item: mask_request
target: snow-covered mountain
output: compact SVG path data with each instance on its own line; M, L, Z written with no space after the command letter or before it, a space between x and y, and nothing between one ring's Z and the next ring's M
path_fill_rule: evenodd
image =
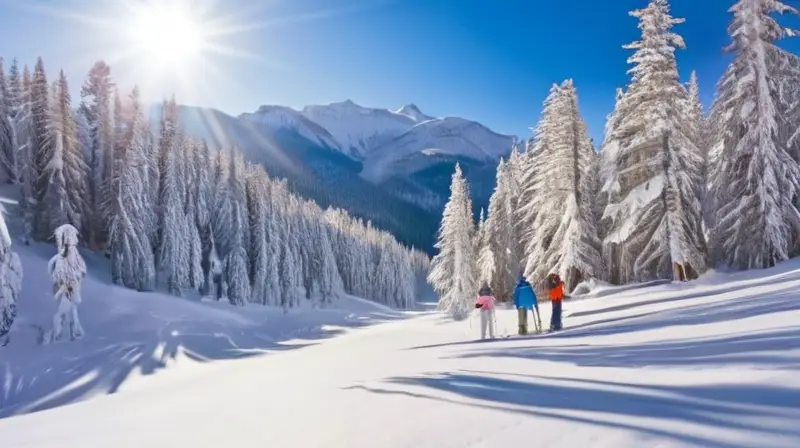
M478 162L492 163L509 153L514 142L514 137L496 133L476 122L454 117L446 117L422 122L412 127L408 131L372 150L364 163L362 177L370 181L378 183L398 175L408 175L430 166L448 157L465 158Z
M260 107L256 112L240 114L239 118L258 127L263 127L269 130L275 131L284 130L291 130L298 133L299 135L320 146L342 151L341 146L331 134L327 130L308 118L300 112L288 107L282 106L270 106L266 105Z
M217 110L192 107L181 107L181 122L188 134L208 141L214 147L235 147L244 153L249 162L263 165L271 176L286 178L295 193L315 201L322 207L333 206L345 208L355 215L391 232L404 243L427 250L431 250L442 207L449 194L449 180L455 162L461 163L470 184L476 210L487 205L494 181L496 163L501 156L510 152L514 137L495 133L479 123L456 117L434 118L424 113L412 103L395 110L364 107L348 101L326 105L308 106L301 111L283 106L265 105L252 112L233 117ZM157 126L160 115L160 105L151 110L152 125Z
M362 160L368 157L370 152L376 148L407 131L415 125L432 118L422 113L414 104L406 105L396 111L364 107L347 100L347 101L323 105L306 106L301 113L330 132L339 143L342 152L356 159Z

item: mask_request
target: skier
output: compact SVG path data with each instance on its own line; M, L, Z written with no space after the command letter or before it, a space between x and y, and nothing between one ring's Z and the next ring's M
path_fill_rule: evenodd
M549 294L552 305L551 323L550 330L552 332L562 330L562 301L564 297L563 284L559 275L553 273L548 276L548 284Z
M488 326L489 336L493 340L495 337L494 318L495 299L492 294L492 290L485 281L479 292L479 296L476 301L475 308L480 310L481 330L481 339L486 339L486 332Z
M513 295L514 306L517 308L518 314L519 335L525 335L528 333L527 326L527 313L530 309L532 317L537 320L534 321L537 333L541 331L541 320L539 314L538 301L534 291L530 284L525 278L523 273L520 273L518 283L515 288Z

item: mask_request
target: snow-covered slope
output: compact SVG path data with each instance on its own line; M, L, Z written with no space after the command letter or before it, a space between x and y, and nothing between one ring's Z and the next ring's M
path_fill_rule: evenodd
M492 163L511 152L515 137L496 133L476 122L454 117L429 120L416 125L401 135L374 149L365 161L362 177L373 182L380 182L397 175L403 176L425 168L443 157L464 157L480 162Z
M329 131L341 145L343 151L361 159L365 158L375 148L387 141L405 132L417 123L431 118L425 115L414 105L405 106L397 111L364 107L348 100L343 102L334 103L327 105L314 105L305 107L302 112L307 117L320 125Z
M183 299L160 293L137 292L111 284L109 262L101 255L83 252L89 271L82 287L83 301L78 310L87 336L80 340L58 342L50 346L38 346L36 341L40 328L47 328L57 307L52 295L51 284L47 271L47 261L54 253L54 246L44 244L26 246L15 240L13 248L20 256L24 271L23 291L18 304L19 314L10 333L10 345L0 349L0 418L48 409L100 396L161 384L171 384L211 371L233 360L297 349L316 344L327 338L376 323L400 319L409 315L351 295L340 298L326 309L297 309L285 315L280 309L251 305L242 308L194 297ZM7 444L0 429L0 447L20 446L13 443Z
M320 146L339 151L346 152L331 134L327 130L305 116L301 113L291 108L282 106L261 106L256 112L241 114L239 118L264 130L271 131L288 130L296 132L308 140Z
M523 446L530 447L800 447L800 305L800 259L767 270L728 275L714 273L696 282L615 291L605 288L603 297L564 302L565 332L540 337L476 342L477 322L449 322L434 314L368 327L295 350L275 343L284 324L268 315L247 316L240 310L149 295L98 295L113 290L93 278L85 309L97 308L86 340L41 348L26 344L0 353L4 372L3 401L12 398L17 414L64 404L111 391L120 393L42 412L0 420L1 446L78 448L168 446L215 447L314 446L339 447L366 446L422 448ZM516 330L516 311L500 310L496 318L501 335ZM360 320L337 309L329 314L342 326ZM308 326L316 336L322 327L318 321ZM543 320L547 322L550 306L542 303ZM45 303L38 290L28 299ZM251 357L264 347L272 354ZM24 340L24 326L17 336Z

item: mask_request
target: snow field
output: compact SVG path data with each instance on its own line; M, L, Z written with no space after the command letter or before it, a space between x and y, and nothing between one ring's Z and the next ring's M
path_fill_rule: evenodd
M50 447L231 446L257 447L270 446L492 447L523 443L533 447L587 446L598 447L795 447L800 440L800 380L795 373L800 366L800 260L766 271L708 275L697 282L628 289L601 297L564 302L565 332L545 336L477 342L477 321L452 322L435 313L353 331L298 350L277 350L269 356L239 356L238 360L196 369L182 361L136 383L129 391L47 411L0 420L4 446ZM174 299L153 298L164 318L193 308L216 315L228 309ZM516 331L515 310L497 310L499 333ZM542 321L548 323L550 305L541 303ZM356 300L337 303L343 308L364 303ZM324 313L304 313L303 318L316 319Z

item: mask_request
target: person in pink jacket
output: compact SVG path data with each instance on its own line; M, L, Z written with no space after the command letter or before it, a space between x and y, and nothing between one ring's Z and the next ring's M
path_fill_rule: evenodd
M479 294L475 304L475 308L480 310L481 330L481 339L486 339L487 327L489 331L489 337L493 339L495 338L494 318L495 308L495 299L492 294L492 290L485 282L479 291Z

